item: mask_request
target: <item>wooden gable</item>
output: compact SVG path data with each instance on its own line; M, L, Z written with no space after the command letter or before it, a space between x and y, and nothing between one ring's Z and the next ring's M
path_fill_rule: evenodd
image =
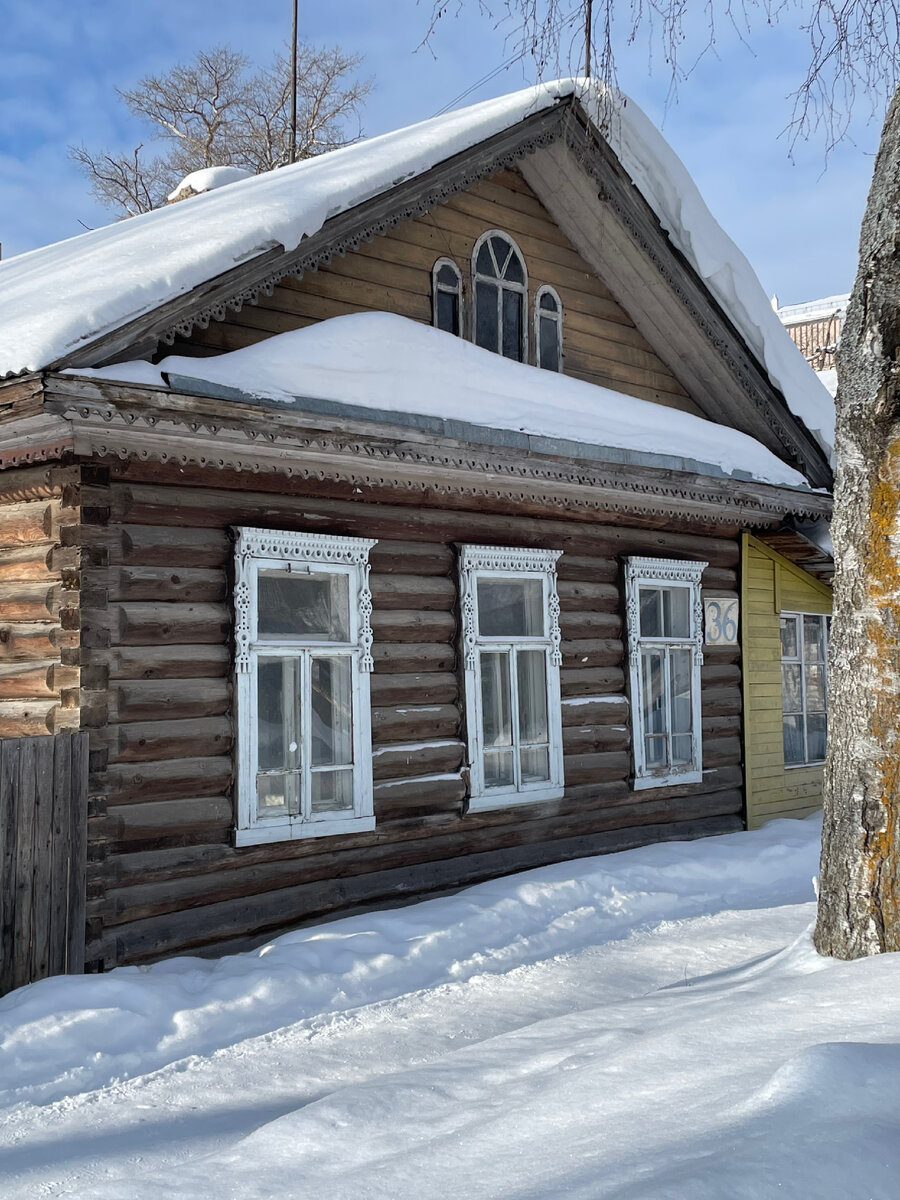
M459 266L468 299L474 242L488 229L497 228L513 237L525 258L529 281L529 314L533 314L537 290L546 283L555 288L563 304L563 372L585 381L700 415L700 410L667 365L663 362L606 285L580 255L518 171L512 167L453 196L444 203L301 278L285 277L269 295L178 341L160 352L197 355L235 350L290 330L298 329L332 317L360 312L387 311L430 325L432 321L432 269L437 258L448 257Z

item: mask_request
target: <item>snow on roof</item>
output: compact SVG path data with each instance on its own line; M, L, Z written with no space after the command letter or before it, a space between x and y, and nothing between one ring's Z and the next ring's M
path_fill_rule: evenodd
M44 368L85 344L236 266L280 245L289 252L332 217L375 196L574 94L599 126L601 122L600 85L571 78L525 89L221 188L191 201L142 215L0 262L0 376ZM833 404L774 313L750 264L711 215L685 167L636 103L618 95L607 139L673 242L695 267L796 413L827 449L833 444Z
M339 402L378 412L415 414L544 437L649 454L688 461L684 469L702 470L705 465L773 484L802 487L805 478L750 436L688 413L509 360L452 335L396 315L373 313L343 316L273 337L246 348L211 358L169 356L155 367L143 361L72 373L162 386L165 376L203 380L260 398L292 403L298 396Z
M218 166L205 168L188 174L167 197L170 202L205 193L253 176L251 172L243 168L232 166Z
M849 294L840 294L819 299L791 305L777 307L777 314L782 323L787 326L812 321L826 319L836 315L843 319L849 299Z

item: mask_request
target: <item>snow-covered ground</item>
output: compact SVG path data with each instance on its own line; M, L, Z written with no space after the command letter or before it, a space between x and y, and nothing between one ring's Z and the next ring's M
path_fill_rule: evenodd
M888 955L851 964L820 960L808 940L819 828L814 821L772 823L761 831L690 843L669 844L532 871L407 908L355 917L288 934L254 953L210 962L190 958L93 977L48 980L0 1000L0 1197L74 1196L99 1199L292 1197L325 1200L474 1198L664 1200L794 1197L840 1200L894 1200L900 1193L900 956Z

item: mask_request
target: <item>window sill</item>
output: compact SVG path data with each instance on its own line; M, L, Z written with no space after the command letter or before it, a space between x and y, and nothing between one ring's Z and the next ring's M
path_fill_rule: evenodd
M702 770L688 772L674 773L668 776L662 777L655 776L635 777L633 783L633 791L651 789L656 789L680 785L698 783L702 781L703 774Z
M560 786L554 786L539 790L514 792L498 792L470 798L468 806L468 813L497 810L515 806L522 806L560 799L564 796L564 788Z
M806 769L814 767L824 767L825 763L824 759L818 760L811 760L807 762L785 763L783 768L786 770L791 770Z
M301 841L313 838L370 832L376 828L375 816L362 816L353 818L322 821L315 821L258 825L251 828L239 828L234 831L234 845L239 846L246 846L288 841Z

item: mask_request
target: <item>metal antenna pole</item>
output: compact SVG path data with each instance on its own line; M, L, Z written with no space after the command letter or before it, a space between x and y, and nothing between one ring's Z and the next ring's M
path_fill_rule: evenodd
M592 23L592 0L586 0L585 33L585 77L590 79L592 74L591 65L592 50L591 45Z
M297 49L298 27L298 0L292 0L292 27L291 50L291 119L290 132L289 163L294 163L296 159L297 133Z

